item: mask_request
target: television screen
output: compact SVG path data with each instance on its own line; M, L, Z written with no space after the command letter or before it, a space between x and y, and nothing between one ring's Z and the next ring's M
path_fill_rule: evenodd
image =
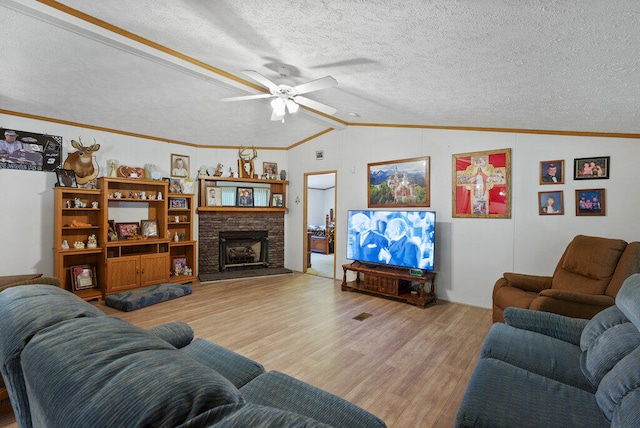
M346 258L364 263L380 264L428 270L434 270L435 230L435 211L393 211L371 210L349 210L348 215L348 233Z

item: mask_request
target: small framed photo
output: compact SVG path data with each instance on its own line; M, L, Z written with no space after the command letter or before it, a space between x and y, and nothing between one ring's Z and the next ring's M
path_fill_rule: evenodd
M142 235L149 237L157 237L159 236L158 229L158 224L157 220L141 220L141 231Z
M253 188L238 187L237 192L237 206L242 207L254 207L253 196Z
M188 208L187 205L187 199L185 198L170 198L169 200L169 204L171 209L184 209Z
M278 175L278 172L277 163L269 162L263 162L263 173L267 179L276 179Z
M56 169L57 181L57 185L60 187L78 187L76 179L75 171L68 169Z
M170 193L175 193L179 194L182 193L181 179L169 178L165 180L169 182L168 191Z
M186 257L174 257L172 260L172 271L173 275L181 275L184 271L184 270L187 266L187 261Z
M600 157L578 158L574 159L574 180L597 179L609 179L610 175L610 159L609 155L604 157Z
M274 193L273 195L272 193L271 206L274 207L283 207L284 205L284 195L280 193Z
M171 154L171 177L185 178L189 177L190 165L189 156L176 154Z
M605 216L605 189L588 189L584 190L575 190L576 210L576 216Z
M209 207L222 206L222 197L221 192L219 188L215 186L206 187L206 206Z
M540 185L555 184L564 184L564 160L553 160L549 161L544 161L540 162Z
M71 266L70 271L72 286L74 291L96 288L98 287L95 266L89 265L79 265L77 266Z
M564 210L563 191L550 191L548 192L538 192L538 199L539 215L564 215Z
M120 223L115 223L118 239L129 239L134 237L139 234L139 223L131 222L124 222Z

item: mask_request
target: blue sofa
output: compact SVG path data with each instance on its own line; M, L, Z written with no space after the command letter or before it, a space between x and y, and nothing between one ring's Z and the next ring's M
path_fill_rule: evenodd
M116 317L110 317L71 293L51 285L27 285L0 291L0 370L7 387L18 425L22 427L183 427L326 427L386 427L382 420L343 399L279 372L265 372L262 365L206 340L193 338L193 331L186 323L174 322L143 330Z
M510 307L504 311L505 323L494 323L484 342L478 362L457 413L455 426L463 427L640 427L640 274L633 274L625 280L615 299L615 304L599 313L590 320L571 318L551 313Z

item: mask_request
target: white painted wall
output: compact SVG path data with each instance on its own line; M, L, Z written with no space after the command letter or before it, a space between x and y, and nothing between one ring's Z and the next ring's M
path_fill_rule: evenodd
M640 193L634 183L636 169L633 164L640 156L640 141L628 139L559 136L418 129L352 127L344 131L334 131L289 151L289 157L297 161L290 163L290 196L302 195L301 179L305 172L337 169L336 252L338 265L349 262L345 257L345 241L344 224L347 210L367 208L367 164L422 156L431 156L431 208L437 212L436 247L437 294L438 298L490 308L493 283L506 271L545 275L551 274L567 244L577 233L624 239L628 241L640 240L640 230L634 226L640 204ZM512 148L512 219L482 219L452 218L452 154L502 148ZM302 270L302 207L293 205L288 214L286 265L291 269ZM607 211L606 217L575 217L574 190L605 187ZM611 179L573 181L573 158L611 155ZM565 216L538 216L538 191L564 190ZM565 159L565 185L539 185L539 161ZM325 158L321 162L315 159L315 150L324 150Z
M335 188L330 188L328 189L308 189L308 196L309 198L308 203L307 222L309 225L324 226L326 222L326 217L334 207L335 195Z
M303 223L304 173L336 170L336 253L338 266L346 262L344 224L347 210L367 208L367 163L425 156L431 156L431 208L437 212L437 292L438 298L490 308L493 283L506 271L546 275L551 274L562 252L573 236L579 233L624 239L628 241L640 240L640 232L635 223L640 207L640 195L636 185L636 160L640 158L640 141L629 139L574 137L460 131L366 127L352 127L343 131L334 131L289 150L260 150L255 168L261 173L263 161L278 163L279 169L286 169L290 183L287 194L285 267L301 271L303 256L302 248L306 227ZM54 173L8 170L0 169L0 222L3 226L0 250L0 275L41 272L47 275L53 275L53 188L56 182ZM8 128L64 136L64 159L71 140L81 136L86 143L95 139L102 145L97 157L103 171L107 159L115 158L125 165L142 166L146 163L156 164L168 177L171 152L190 156L191 176L196 177L198 166L224 163L225 176L230 166L236 171L237 149L202 149L148 140L5 115L0 115L0 126ZM451 160L453 154L502 148L512 148L512 219L453 219L451 215ZM611 156L610 180L572 181L574 157ZM575 217L574 189L606 188L606 217ZM563 190L566 214L561 216L539 216L537 205L538 191ZM539 186L539 161L565 159L565 185ZM315 160L315 150L324 150L324 160Z
M53 276L53 231L54 187L57 180L54 173L0 169L0 222L3 226L0 250L0 276L30 273L41 273ZM0 114L0 126L11 129L63 136L63 162L67 155L67 151L76 151L71 146L71 139L77 140L80 136L85 144L93 143L94 137L102 148L95 154L103 176L106 169L107 159L116 159L123 165L142 167L148 163L155 164L166 178L170 175L170 161L172 153L190 156L190 176L195 178L200 165L214 166L219 162L224 164L224 176L228 175L229 166L237 173L237 149L203 149L75 127ZM286 168L287 152L282 150L259 150L255 164L256 172L262 173L262 162L277 162L279 168ZM197 220L193 231L197 235Z

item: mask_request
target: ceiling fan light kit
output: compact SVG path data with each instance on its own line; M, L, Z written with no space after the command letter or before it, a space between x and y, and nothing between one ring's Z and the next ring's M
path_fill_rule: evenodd
M225 102L232 101L240 101L265 98L274 98L271 102L272 111L271 120L284 120L287 111L291 114L296 113L301 105L328 115L333 115L338 111L334 108L329 106L302 96L303 94L335 86L339 83L332 77L328 76L295 86L291 86L287 84L276 84L254 70L243 70L242 72L267 88L270 93L226 98L221 100ZM291 72L285 67L279 67L281 77L287 78Z

